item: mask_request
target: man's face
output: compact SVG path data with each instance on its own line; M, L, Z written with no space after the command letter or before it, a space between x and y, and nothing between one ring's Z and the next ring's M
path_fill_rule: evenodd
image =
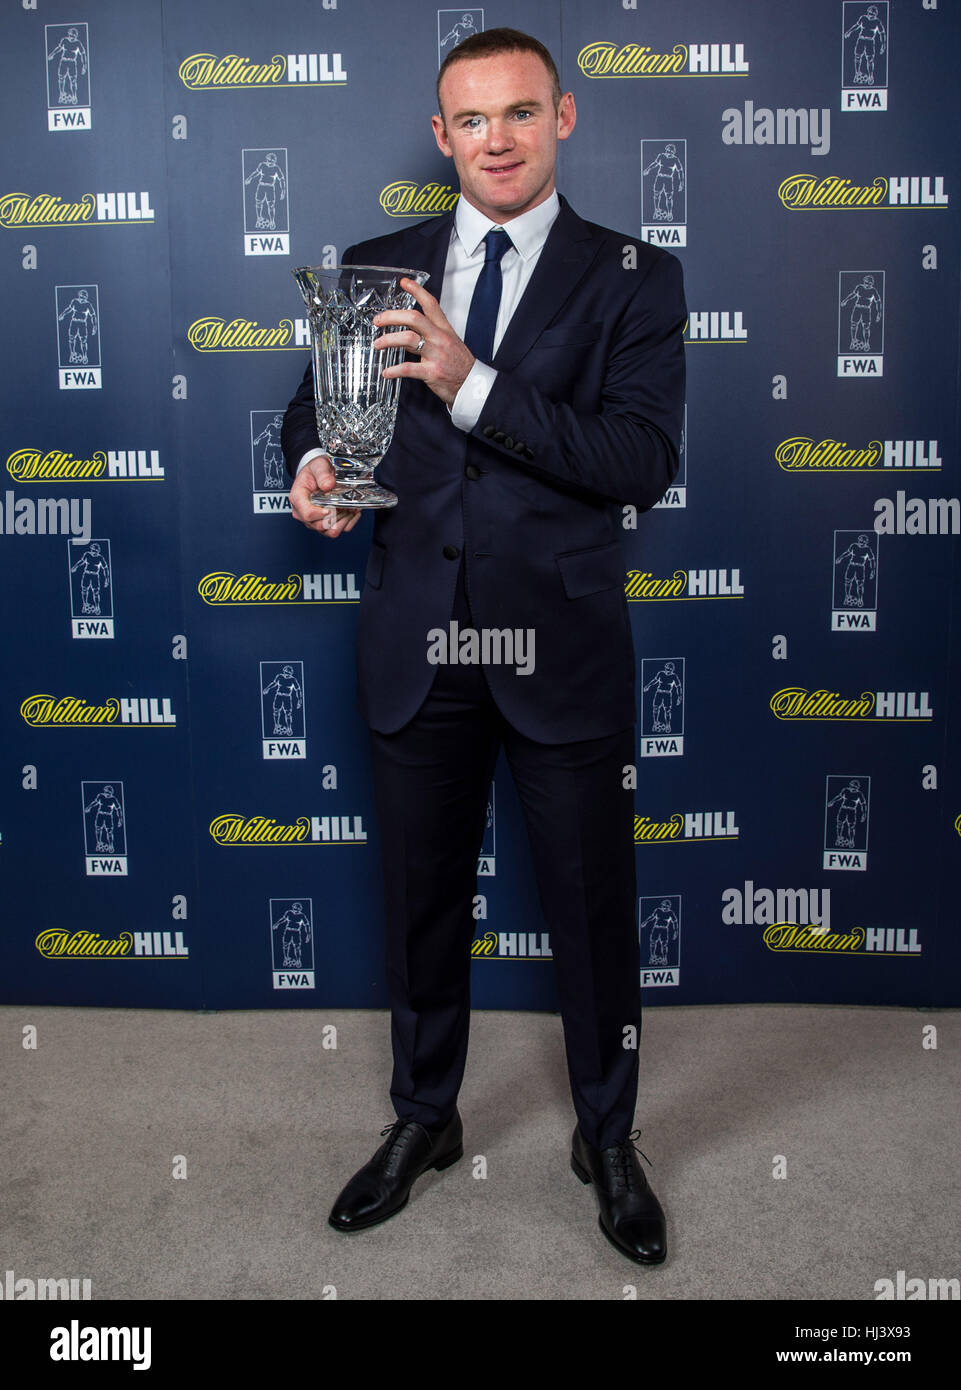
M463 195L472 206L500 224L524 213L545 200L554 189L557 141L569 137L576 120L573 95L566 94L555 112L549 73L536 53L518 52L458 61L445 74L441 87L442 114L431 119L440 151L454 160Z

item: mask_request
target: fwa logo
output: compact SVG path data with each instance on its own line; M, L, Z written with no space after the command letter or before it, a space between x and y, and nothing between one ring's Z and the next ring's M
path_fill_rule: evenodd
M269 912L273 989L314 989L315 983L313 912L311 898L302 897L298 899L284 898L269 900Z
M857 0L845 0L842 4L841 111L886 111L888 94L889 7L887 0L866 5Z
M485 27L484 9L442 9L437 11L438 65L440 67L451 51L467 39L483 31Z
M666 140L642 140L642 240L671 248L687 246L687 142L684 138Z
M82 793L85 869L87 876L126 876L128 872L127 855L126 822L123 785L122 781L82 781Z
M876 631L878 600L878 556L879 540L873 530L868 533L840 530L834 531L833 592L831 631Z
M45 43L48 125L48 131L55 132L90 129L92 125L90 75L90 47L87 23L45 25Z
M674 482L661 499L654 506L660 509L673 509L686 508L687 468L688 417L687 412L687 403L684 407L682 429L679 447L679 467Z
M244 206L244 255L286 255L290 254L287 150L283 146L270 149L242 149L242 166Z
M828 775L826 779L823 870L866 870L868 866L868 843L870 800L870 776Z
M681 905L681 894L640 897L639 902L639 931L641 967L640 982L642 987L675 986L679 984Z
M270 410L253 410L249 412L249 430L251 457L253 510L255 515L290 513L288 490L289 485L285 468L281 442L284 409Z
M685 658L666 659L641 659L642 700L640 753L642 757L683 755L684 746Z
M99 292L98 285L56 286L56 308L58 339L59 389L100 389L102 385Z
M496 876L496 837L495 814L495 790L493 781L490 786L485 815L484 833L478 863L477 872L478 876Z
M304 666L301 661L261 662L259 666L261 701L262 755L264 759L304 759L306 754Z
M885 271L861 272L839 272L838 306L837 377L883 377L885 285Z
M578 54L578 66L585 77L597 79L636 78L665 78L689 76L710 76L733 77L748 75L750 68L742 43L675 43L671 50L655 51L650 46L634 42L620 45L610 41L600 41L586 45Z
M71 602L71 634L73 638L101 638L112 639L114 635L114 589L109 538L100 538L89 541L74 539L67 545L68 574Z

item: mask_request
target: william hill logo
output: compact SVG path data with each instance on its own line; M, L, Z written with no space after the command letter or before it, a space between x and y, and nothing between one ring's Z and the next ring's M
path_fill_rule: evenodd
M188 342L199 352L253 351L270 350L292 350L311 346L311 340L308 322L304 319L281 319L275 327L262 328L257 321L238 317L229 321L220 316L209 316L194 321L187 330Z
M366 843L367 837L361 815L300 816L296 822L287 824L279 823L272 817L257 816L247 817L233 812L216 817L210 824L209 833L218 845L227 846L273 845L278 846Z
M784 207L790 210L865 210L878 209L939 208L948 206L948 196L944 191L944 177L898 176L876 176L870 184L859 185L844 177L834 176L819 177L809 174L794 174L783 180L778 189L778 197Z
M750 73L749 62L744 58L744 44L716 43L675 44L671 50L658 52L643 44L631 43L621 45L608 41L599 41L585 46L578 55L578 67L587 78L644 78L692 76L742 76Z
M90 458L75 458L72 453L60 450L45 450L28 448L15 451L8 456L5 466L12 477L20 482L34 482L53 478L92 481L155 481L164 479L165 473L157 450L96 451Z
M210 606L235 605L330 603L359 602L360 594L356 574L332 573L289 575L285 580L270 582L264 577L249 573L238 575L232 572L212 572L201 579L198 585L198 594Z
M791 687L775 692L770 701L770 707L775 716L782 721L810 722L815 721L866 721L875 722L897 720L923 721L932 719L933 711L927 691L889 691L863 692L855 698L841 698L839 693L821 689L811 691L801 687Z
M180 64L179 75L184 86L191 90L240 90L253 87L283 87L344 85L347 80L341 53L307 53L275 55L267 62L255 63L246 57L230 53L220 57L214 54L200 53L185 58Z
M58 697L48 694L36 694L26 698L20 705L20 714L30 727L77 727L93 725L105 727L152 728L169 728L176 726L176 718L169 698L137 697L110 697L101 704L89 704L86 700L70 696Z
M9 228L54 226L151 224L155 221L148 191L135 192L84 193L79 201L65 201L57 195L45 193L33 195L17 192L0 195L0 227Z
M146 931L142 932L123 932L113 939L101 937L99 933L86 931L72 932L60 929L49 929L40 933L35 941L36 950L46 959L68 959L125 958L136 959L183 958L190 955L181 932Z
M625 586L625 593L629 601L686 601L706 599L739 598L744 597L744 587L740 580L739 569L694 569L686 571L676 570L671 577L658 577L648 572L628 570Z
M782 470L792 472L862 472L920 468L940 470L942 464L937 440L875 440L861 447L853 447L844 442L828 438L817 441L811 436L794 436L783 441L776 447L774 458Z
M400 180L385 187L380 194L379 203L384 212L393 217L434 216L440 215L453 209L459 197L459 192L452 189L450 185L443 185L433 182L421 185L409 180Z

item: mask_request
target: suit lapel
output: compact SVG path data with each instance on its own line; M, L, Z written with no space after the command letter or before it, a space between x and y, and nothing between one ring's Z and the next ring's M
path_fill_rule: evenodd
M411 244L413 258L410 268L427 271L430 277L425 287L436 299L440 300L454 215L450 213L412 229L414 236Z
M550 321L594 260L598 248L596 238L587 225L573 211L562 197L560 211L550 231L531 278L513 315L492 363L495 369L511 370L524 356Z

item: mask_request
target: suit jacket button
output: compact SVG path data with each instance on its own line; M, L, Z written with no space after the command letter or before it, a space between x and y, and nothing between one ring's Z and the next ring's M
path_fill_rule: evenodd
M528 446L522 441L518 441L514 446L514 451L521 455L527 454Z
M534 451L528 447L525 447L524 452L524 456L528 461L532 461L535 457Z
M494 443L495 442L499 444L504 442L505 436L503 432L498 431L493 434Z
M504 447L509 450L513 450L515 442L511 436L505 436L503 440Z
M460 557L460 549L452 544L446 544L443 548L443 556L449 560L454 560Z
M482 475L480 470L477 466L470 464L465 467L465 473L467 478L473 481L480 479Z
M495 433L495 427L492 425L488 425L482 431L483 435L487 438L492 438Z

